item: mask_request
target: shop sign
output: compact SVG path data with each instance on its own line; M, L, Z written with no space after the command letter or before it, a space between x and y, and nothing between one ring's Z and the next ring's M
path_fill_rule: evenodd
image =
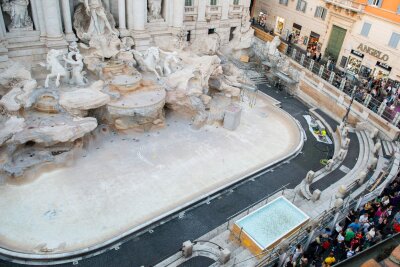
M364 54L363 54L359 52L360 51L354 50L352 48L351 53L361 58L364 58Z
M366 53L370 54L370 55L375 57L383 61L388 61L389 59L389 55L385 54L382 53L382 52L370 47L366 45L361 43L357 48L359 50Z
M378 61L377 60L376 66L378 66L390 72L392 69L393 68L388 65L382 62Z

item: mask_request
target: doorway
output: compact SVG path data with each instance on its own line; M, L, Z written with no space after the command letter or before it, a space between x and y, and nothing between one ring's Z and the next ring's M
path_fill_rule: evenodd
M333 24L331 33L326 50L325 57L329 56L336 62L339 56L343 43L347 31L344 29Z
M279 34L282 34L284 26L285 21L284 18L282 18L278 16L276 21L275 32Z

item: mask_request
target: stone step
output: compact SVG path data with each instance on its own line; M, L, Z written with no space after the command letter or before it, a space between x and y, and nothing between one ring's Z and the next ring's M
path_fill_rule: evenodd
M391 157L394 150L393 147L392 143L388 141L384 140L381 141L381 142L383 150L385 157Z
M21 33L22 32L8 32L6 33L6 37L8 41L9 45L14 44L21 43L26 45L26 43L37 42L40 40L40 31L25 31Z

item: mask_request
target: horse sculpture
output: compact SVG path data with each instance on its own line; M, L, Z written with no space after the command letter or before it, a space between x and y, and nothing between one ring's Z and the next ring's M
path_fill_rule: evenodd
M158 48L156 47L151 47L146 50L147 51L143 54L135 50L132 50L133 56L134 54L135 59L138 63L140 68L144 71L153 72L157 77L157 79L160 79L163 74L163 72L162 68L159 63L160 63L160 52Z
M62 77L67 78L68 76L68 72L60 62L60 60L58 57L67 54L64 52L66 51L53 49L48 52L47 56L46 63L40 63L40 65L47 68L51 73L47 75L45 82L45 87L48 88L49 86L49 80L52 78L57 77L55 83L58 88L60 84L60 78Z

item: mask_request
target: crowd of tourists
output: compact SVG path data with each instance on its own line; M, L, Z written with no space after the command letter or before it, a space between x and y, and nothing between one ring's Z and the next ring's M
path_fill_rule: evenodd
M319 232L317 236L309 245L306 249L299 244L295 249L281 255L280 260L277 266L282 267L291 267L295 266L308 267L326 267L331 266L338 262L354 256L393 234L400 232L400 179L398 176L383 192L380 196L373 200L368 202L357 210L351 210L347 215L343 221L337 222L333 229L326 228Z

